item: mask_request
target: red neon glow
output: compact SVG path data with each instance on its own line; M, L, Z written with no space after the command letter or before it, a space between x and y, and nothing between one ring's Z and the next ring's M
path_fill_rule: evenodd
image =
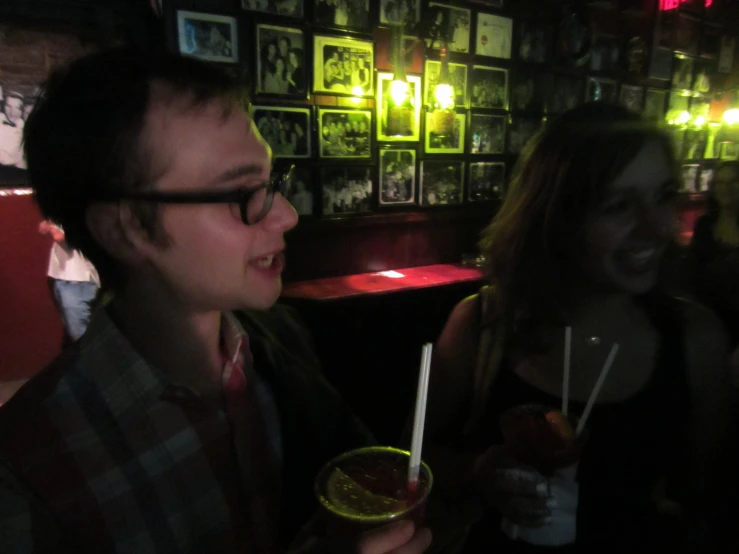
M659 9L662 11L667 11L677 9L681 3L688 2L692 0L660 0L660 5ZM713 0L704 0L704 6L707 8L713 4Z

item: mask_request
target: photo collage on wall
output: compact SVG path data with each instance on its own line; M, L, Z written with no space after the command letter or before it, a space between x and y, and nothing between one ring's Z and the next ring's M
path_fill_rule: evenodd
M278 168L290 163L296 166L289 198L302 217L343 216L347 214L369 214L392 209L421 209L488 201L502 202L516 158L550 119L584 102L617 103L656 122L678 109L694 112L708 107L700 101L711 94L715 70L732 64L720 27L708 33L699 15L675 18L673 29L663 24L656 49L670 53L666 71L663 52L660 67L645 41L652 36L629 30L619 34L594 24L589 55L568 69L557 44L557 19L540 15L520 16L512 0L467 1L395 0L284 0L277 2L240 0L240 10L222 14L177 10L176 46L180 53L243 70L253 83L249 111L257 128L271 148ZM402 25L408 93L401 102L396 99L391 34L393 24ZM733 152L730 146L685 132L672 138L682 153L707 155L708 150ZM441 48L448 46L446 83L452 86L453 107L440 111L435 93L442 77Z

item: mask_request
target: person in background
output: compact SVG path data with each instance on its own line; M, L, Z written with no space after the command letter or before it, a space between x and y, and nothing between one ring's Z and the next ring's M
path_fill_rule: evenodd
M732 345L735 349L739 344L739 161L722 162L717 168L712 188L709 193L707 213L697 220L690 246L691 255L694 266L694 285L697 298L713 309L722 319L729 332Z
M280 294L286 233L298 222L296 214L283 195L290 183L284 174L272 174L272 153L241 106L242 87L219 67L191 58L121 47L82 57L52 74L26 124L24 140L30 179L41 213L64 228L66 241L94 263L110 300L94 312L83 338L30 380L0 410L0 544L6 553L60 552L225 553L328 552L331 546L302 531L317 509L312 482L319 469L334 456L371 440L334 391L316 372L306 369L303 342L292 332L273 339L268 315ZM430 545L430 533L405 522L351 538L335 552L418 554ZM298 534L306 540L292 545Z
M76 341L85 333L90 317L92 304L97 295L100 284L97 272L90 262L77 250L70 248L66 242L63 229L47 219L39 223L39 233L50 236L53 240L48 269L48 276L52 282L52 288L55 300L63 321L65 332L72 341Z
M434 531L436 545L457 541L467 533L466 552L540 552L549 551L502 533L502 519L524 528L546 526L556 499L549 496L549 483L541 473L518 462L504 441L498 421L507 409L532 403L558 409L562 402L565 325L572 328L569 410L581 415L613 343L621 346L587 423L588 435L576 470L579 487L575 541L557 552L592 552L707 551L714 544L736 552L736 535L730 529L737 475L728 453L735 441L732 408L735 390L729 382L727 339L715 314L699 305L672 297L661 285L660 272L665 251L673 239L679 176L668 137L623 107L590 102L558 117L527 145L516 168L504 203L483 236L482 247L489 263L489 286L456 305L435 345L430 378L424 456L435 473L435 498L455 508Z

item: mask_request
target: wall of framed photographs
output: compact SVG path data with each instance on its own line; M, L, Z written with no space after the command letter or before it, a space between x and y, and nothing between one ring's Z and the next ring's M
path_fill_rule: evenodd
M567 12L558 0L479 0L444 2L425 0L206 0L175 3L171 9L171 46L182 53L228 65L249 76L252 86L250 113L280 164L296 164L296 177L289 197L302 217L299 233L311 233L318 241L300 241L304 247L326 258L348 248L377 248L378 227L391 227L408 238L404 254L348 263L309 264L312 268L293 275L303 278L458 260L465 249L472 252L477 234L504 196L513 165L524 144L554 116L585 101L617 102L660 122L679 109L707 111L711 94L721 89L721 72L732 72L736 37L698 0L666 6L663 0L618 0L583 2L576 12ZM399 137L387 133L389 87L393 77L389 15L396 8L408 17L402 40L414 111L406 135ZM440 136L432 132L432 92L440 76L440 42L433 29L448 24L450 77L455 89L455 131ZM697 160L695 152L708 150L688 127L673 128L677 148L686 160L686 176L695 175L692 192L705 189L714 158ZM413 256L414 245L427 241L429 229L438 224L448 232L438 253ZM583 53L576 50L578 25ZM343 233L323 232L341 227Z

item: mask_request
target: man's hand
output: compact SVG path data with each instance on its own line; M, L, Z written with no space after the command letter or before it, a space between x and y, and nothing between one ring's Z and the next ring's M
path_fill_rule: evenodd
M38 232L43 235L50 235L55 242L59 243L63 243L65 240L65 235L62 229L53 223L47 220L45 220L40 223L38 228Z

